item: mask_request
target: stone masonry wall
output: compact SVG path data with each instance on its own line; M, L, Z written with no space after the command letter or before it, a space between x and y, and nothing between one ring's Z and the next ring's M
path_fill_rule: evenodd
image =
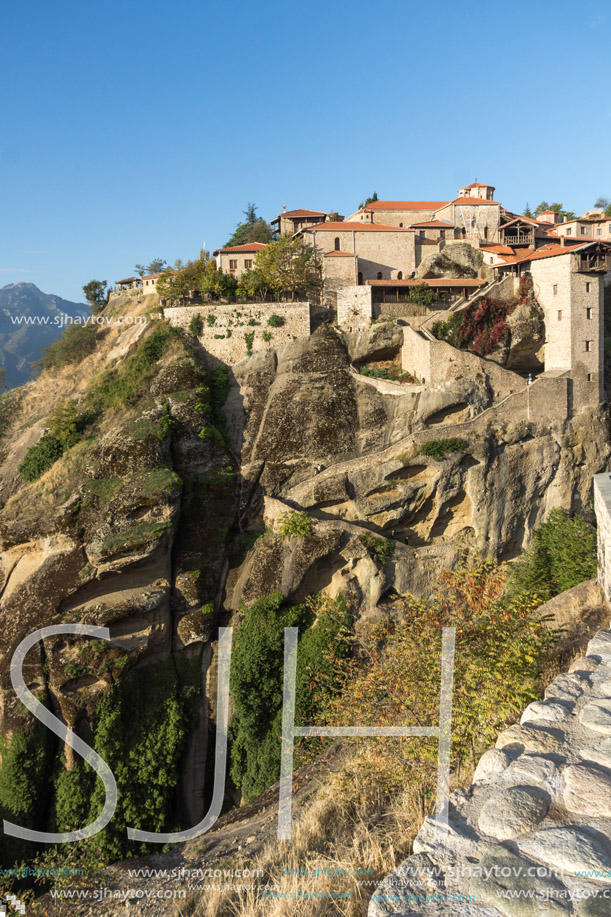
M280 347L299 337L310 336L310 306L308 302L291 303L209 304L196 306L164 308L164 316L173 325L187 329L194 315L201 314L204 322L204 329L199 339L205 350L219 361L232 365L247 356L245 334L254 332L252 352ZM267 323L272 314L281 315L286 323L281 327L272 327ZM263 334L271 336L267 342Z
M545 689L544 701L529 704L519 722L500 733L495 746L481 757L470 788L457 790L450 794L448 826L436 832L437 821L427 816L413 844L413 854L373 891L368 917L535 917L546 914L550 917L604 917L611 913L611 631L603 630L589 642L585 656L577 660Z
M608 601L611 601L611 474L603 473L594 476L594 505L597 522L598 548L598 579Z
M345 331L350 332L370 327L372 316L372 287L364 286L353 286L337 289L337 323Z

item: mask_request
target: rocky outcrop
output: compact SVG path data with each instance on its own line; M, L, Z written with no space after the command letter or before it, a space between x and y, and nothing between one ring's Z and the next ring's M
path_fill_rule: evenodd
M447 914L493 917L530 917L540 913L594 917L610 913L607 894L611 867L611 631L600 631L587 647L587 655L573 662L567 674L560 675L546 688L544 701L531 704L523 713L520 723L500 734L495 747L484 754L476 769L471 787L450 794L448 826L436 834L436 820L428 816L414 842L412 855L376 889L369 905L369 917L440 917Z
M452 278L478 278L483 262L483 253L466 242L454 242L445 244L442 250L436 251L424 257L416 270L415 275L416 279L439 278L445 277Z

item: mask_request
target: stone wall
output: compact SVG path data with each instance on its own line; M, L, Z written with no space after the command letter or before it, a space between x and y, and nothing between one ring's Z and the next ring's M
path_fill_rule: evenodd
M372 316L372 287L363 285L345 287L337 290L337 323L344 331L351 332L370 327Z
M468 351L461 351L442 341L431 340L408 325L403 327L404 339L402 350L402 368L416 376L420 381L433 385L440 384L452 379L458 380L462 378L473 379L480 375L488 379L496 395L503 397L524 388L526 382L518 375L503 368L494 362L480 357Z
M164 317L173 325L187 329L192 319L199 313L204 320L204 329L199 339L203 347L212 356L223 363L234 364L248 355L245 334L255 332L252 347L253 352L280 347L299 337L310 336L310 306L308 302L290 303L259 303L211 304L183 307L168 307L164 309ZM283 316L285 323L282 327L273 327L267 322L272 314ZM264 340L263 334L270 336L268 341Z
M488 750L479 761L470 787L450 793L448 825L437 830L436 819L427 817L413 843L413 853L372 893L368 917L440 917L451 914L461 917L534 917L545 914L551 917L605 917L611 910L611 631L604 630L588 643L586 656L578 659L546 688L543 701L529 704L520 721L499 734L495 748Z
M604 473L593 476L594 504L597 522L598 548L598 579L608 601L611 601L611 474Z
M345 225L349 228L326 230L316 228L306 233L306 241L313 243L318 261L325 254L336 250L336 239L339 240L339 251L358 255L358 270L363 280L376 279L381 272L383 279L396 279L399 272L405 277L409 277L416 267L414 231L398 228L394 230L382 229L378 231L367 228L350 228L350 224Z

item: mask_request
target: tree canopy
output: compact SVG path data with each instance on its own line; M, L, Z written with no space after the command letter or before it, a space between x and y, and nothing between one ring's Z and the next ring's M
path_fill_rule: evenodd
M107 297L107 281L92 280L82 287L86 299L94 314L100 311L106 303Z
M148 265L136 264L134 270L140 277L153 274L161 273L166 268L167 264L166 260L161 258L155 258Z
M267 245L265 249L260 250L257 254L255 259L254 268L261 282L270 290L278 294L290 294L293 300L297 292L305 291L319 285L318 275L311 261L313 252L311 246L304 245L300 238L294 239L288 236L283 236Z
M224 247L228 247L245 244L253 242L259 242L266 243L272 239L273 233L271 226L264 219L257 216L257 208L255 204L249 203L246 210L243 212L246 219L242 222L237 224L235 231Z
M378 201L378 196L377 192L374 191L372 195L366 198L364 202L363 202L359 205L359 209L360 209L374 202Z
M611 200L604 196L599 196L595 202L594 207L600 209L604 210L604 214L606 218L611 218Z
M535 217L547 210L550 210L558 214L561 221L574 220L576 215L574 211L564 209L563 204L558 202L555 202L551 204L544 200L539 203L535 209Z
M187 262L176 269L167 268L162 274L157 284L157 290L161 298L174 302L186 300L194 293L199 293L202 297L211 299L228 298L235 294L237 283L236 279L231 275L218 270L215 260L211 258L208 252L203 251L197 260Z

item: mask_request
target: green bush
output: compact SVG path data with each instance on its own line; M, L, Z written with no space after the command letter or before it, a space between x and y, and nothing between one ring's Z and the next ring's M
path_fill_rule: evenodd
M534 531L532 544L520 557L509 566L508 587L511 594L535 594L542 602L582 582L597 577L597 532L579 515L572 516L557 508L552 511L547 521Z
M216 316L213 312L209 312L206 317L207 324L211 326L215 324L216 320Z
M463 438L449 438L426 441L420 445L419 450L420 454L434 458L437 461L442 461L448 453L456 453L465 449L468 444Z
M202 317L200 313L198 313L194 316L193 316L189 324L189 329L191 334L196 337L200 337L203 331L204 327L204 322Z
M229 367L224 365L219 365L212 371L210 379L210 390L211 418L213 426L219 431L224 442L226 444L228 435L226 419L224 415L222 409L227 399L229 391Z
M395 548L395 543L392 539L381 538L374 535L364 534L359 536L360 540L365 547L368 553L378 566L384 566L394 552Z
M22 390L14 389L0 394L0 438L2 438L11 427L15 416L18 410L21 399L23 394Z
M18 468L21 475L26 481L33 482L42 476L55 462L62 454L64 450L61 441L51 434L45 434L36 444L28 449L24 458Z
M66 365L79 363L95 350L97 329L95 325L87 325L73 324L68 326L60 337L42 351L41 365L43 369L58 369Z
M313 530L313 522L306 512L302 511L294 511L283 514L280 520L280 534L292 537L305 537L311 535Z
M246 351L248 356L252 355L255 332L254 331L250 332L244 332L244 338L246 345Z
M270 326L275 328L282 327L286 321L284 317L275 313L274 313L269 316L267 323Z
M296 719L299 724L314 714L333 682L335 653L344 653L340 635L350 622L343 603L337 603L315 617L312 603L293 606L284 606L282 593L278 591L269 596L264 596L243 612L244 617L235 629L231 673L231 694L234 706L234 717L231 729L231 777L241 790L245 801L252 799L274 783L279 777L282 718L284 635L284 627L299 627L300 633L297 667Z

